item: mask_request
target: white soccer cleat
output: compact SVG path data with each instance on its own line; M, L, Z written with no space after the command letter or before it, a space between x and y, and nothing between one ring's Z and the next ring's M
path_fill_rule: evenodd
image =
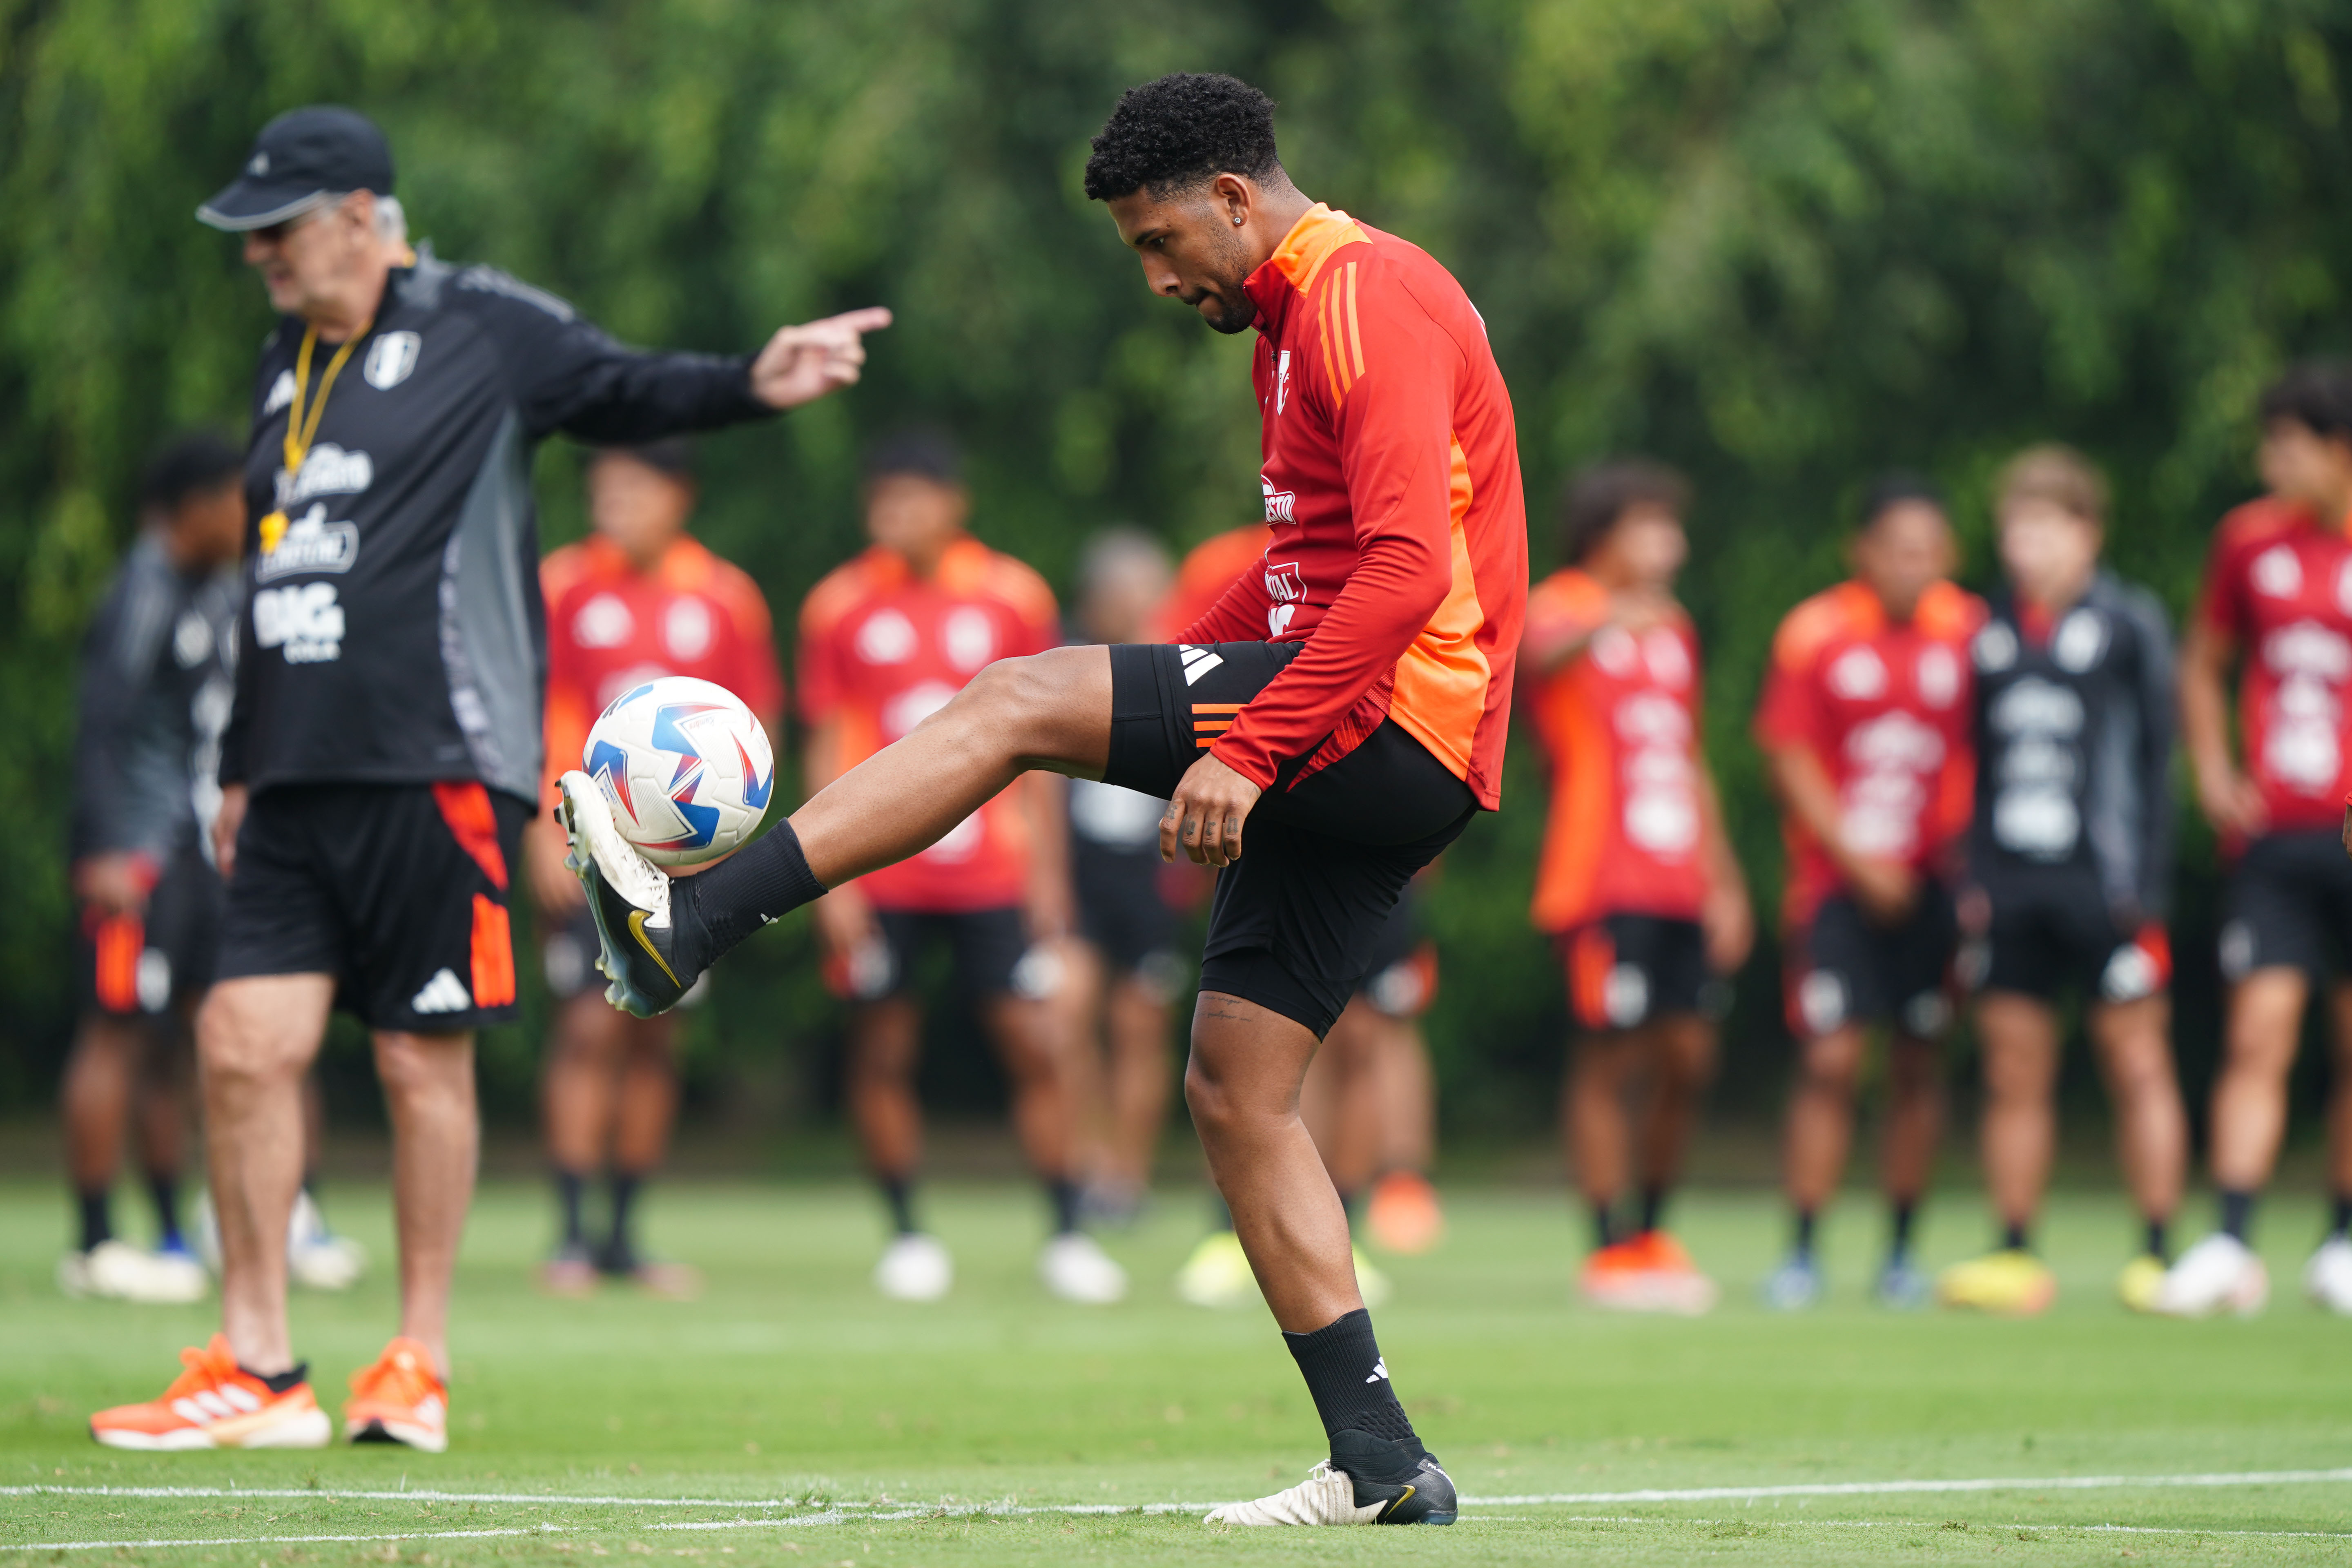
M953 1268L950 1253L937 1238L920 1232L898 1235L886 1250L874 1271L874 1284L882 1294L894 1300L919 1302L936 1301L945 1296L952 1285Z
M2184 1318L2200 1318L2228 1312L2243 1317L2259 1313L2266 1304L2269 1293L2268 1273L2261 1259L2241 1240L2225 1233L2215 1233L2194 1245L2171 1266L2157 1291L2150 1310L2158 1314Z
M1050 1237L1038 1258L1039 1278L1053 1296L1080 1304L1107 1305L1124 1300L1129 1287L1126 1270L1104 1253L1092 1237L1080 1232L1068 1232Z
M289 1274L293 1282L311 1289L338 1292L352 1288L361 1278L365 1267L366 1252L357 1242L332 1233L327 1226L322 1214L309 1192L299 1192L290 1218L288 1252Z
M1387 1505L1381 1500L1360 1507L1356 1504L1354 1482L1347 1473L1333 1469L1328 1459L1318 1464L1304 1482L1259 1500L1222 1505L1204 1516L1203 1523L1240 1526L1325 1526L1375 1524Z
M2352 1240L2340 1234L2329 1237L2311 1257L2304 1269L2303 1282L2305 1294L2314 1303L2337 1315L2352 1316Z
M58 1274L60 1289L69 1297L108 1299L143 1304L186 1304L204 1299L209 1283L202 1266L185 1254L149 1252L119 1239L110 1239L87 1251L68 1253L60 1259Z

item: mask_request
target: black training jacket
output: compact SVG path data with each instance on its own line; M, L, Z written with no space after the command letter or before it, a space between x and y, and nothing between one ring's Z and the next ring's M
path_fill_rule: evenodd
M2005 589L1990 597L1990 617L1975 640L1977 780L1969 852L1970 874L1990 887L2039 870L2069 868L2095 878L2109 908L2133 919L2160 919L2168 904L2173 826L2169 763L2174 734L2172 640L2163 611L2152 595L2102 571L2080 602L2059 616L2045 645L2036 646L2021 633L2013 595Z
M219 779L254 789L312 782L423 782L469 778L528 802L540 791L545 644L530 470L534 443L557 430L596 443L635 443L772 414L749 390L749 358L637 353L621 347L562 301L488 267L444 264L425 251L413 267L394 269L375 321L338 376L299 474L285 473L282 453L303 323L284 318L264 346L257 379L247 468L249 590L235 710L223 747ZM290 522L276 552L259 552L258 520L281 506ZM310 393L314 399L331 351L314 347Z
M103 852L143 852L162 869L192 847L210 854L206 840L219 798L215 775L219 741L230 711L240 579L235 566L186 574L174 568L158 539L142 533L127 557L84 635L79 681L69 854L76 859Z

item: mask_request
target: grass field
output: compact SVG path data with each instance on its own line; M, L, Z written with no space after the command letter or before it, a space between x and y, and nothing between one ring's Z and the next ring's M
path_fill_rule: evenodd
M1391 1262L1396 1297L1378 1316L1384 1351L1422 1432L1472 1500L1455 1530L1231 1532L1202 1528L1192 1505L1260 1493L1294 1479L1318 1457L1320 1429L1267 1317L1187 1309L1168 1289L1202 1206L1181 1192L1110 1247L1136 1273L1135 1299L1110 1310L1054 1303L1033 1282L1040 1202L1013 1187L941 1188L929 1208L961 1266L955 1295L929 1309L880 1301L866 1282L879 1235L873 1200L851 1186L673 1186L656 1194L649 1228L665 1251L709 1271L701 1300L661 1303L618 1290L583 1303L544 1300L530 1283L548 1221L536 1188L487 1188L469 1235L458 1303L452 1451L437 1458L392 1447L270 1455L120 1456L90 1446L81 1423L92 1406L155 1394L213 1311L64 1302L50 1285L64 1204L46 1184L0 1189L0 1562L552 1563L644 1553L846 1568L1029 1563L1532 1562L2345 1563L2352 1547L2352 1330L2305 1307L2293 1289L2316 1213L2282 1199L2263 1217L2278 1300L2261 1321L2179 1324L2131 1319L2108 1294L2130 1227L2119 1203L2084 1196L2058 1204L2047 1229L2065 1292L2051 1315L2026 1323L1883 1313L1865 1299L1879 1221L1864 1201L1846 1203L1827 1239L1835 1295L1819 1312L1780 1319L1750 1304L1782 1229L1765 1195L1695 1195L1679 1228L1727 1286L1727 1304L1699 1322L1608 1318L1569 1302L1578 1226L1557 1201L1514 1191L1450 1193L1451 1236L1434 1256ZM349 1298L299 1298L296 1338L327 1401L390 1332L392 1291L383 1267ZM1982 1239L1977 1204L1955 1195L1930 1215L1927 1257L1948 1262ZM333 1194L337 1221L389 1260L385 1194L349 1186Z

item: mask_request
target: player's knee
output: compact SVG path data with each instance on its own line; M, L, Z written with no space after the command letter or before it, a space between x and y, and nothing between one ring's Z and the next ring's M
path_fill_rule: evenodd
M1812 1091L1851 1099L1858 1081L1861 1061L1859 1044L1842 1036L1832 1036L1805 1042L1801 1058L1800 1079L1804 1087Z
M1231 1086L1196 1050L1188 1059L1184 1079L1185 1100L1194 1124L1203 1137L1213 1137L1239 1124L1242 1110Z
M299 1079L311 1053L311 1043L296 1037L267 1012L247 1005L236 986L216 987L198 1015L196 1029L197 1052L203 1071L209 1079L230 1084L259 1084Z
M436 1102L471 1105L473 1087L471 1037L463 1036L430 1036L389 1032L374 1037L374 1058L379 1079L388 1099L405 1104L419 1105Z

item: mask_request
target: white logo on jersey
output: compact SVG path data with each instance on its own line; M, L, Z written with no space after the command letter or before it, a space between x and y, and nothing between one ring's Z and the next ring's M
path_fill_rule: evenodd
M984 610L964 605L948 615L942 627L942 648L950 665L968 673L979 669L995 657L995 630Z
M2252 587L2265 595L2283 598L2294 596L2301 592L2303 584L2302 564L2291 547L2281 543L2263 552L2252 563L2249 574Z
M295 381L291 370L282 370L273 383L260 412L265 417L290 405L295 392Z
M901 738L953 699L955 689L940 681L927 681L903 691L885 704L882 715L886 732L892 741Z
M572 628L572 639L583 647L605 648L619 647L626 643L634 632L634 617L625 602L615 595L607 593L595 595L583 605L575 616Z
M340 658L340 645L345 631L345 614L337 600L336 585L331 583L310 583L259 591L253 597L252 606L257 646L265 648L279 646L288 663L331 662Z
M1940 645L1932 645L1920 651L1916 670L1916 683L1923 701L1931 708L1948 708L1958 698L1960 683L1958 662L1949 648Z
M707 605L698 597L686 595L674 602L664 616L663 635L669 655L682 662L698 658L709 648L714 635L712 618Z
M1972 655L1979 669L1994 674L2007 669L2015 662L2020 650L2016 634L2004 623L1996 621L1989 624L1979 632L1972 646Z
M455 1013L470 1010L474 1004L469 990L448 968L443 967L436 972L411 1000L412 1011L418 1014Z
M1644 661L1654 680L1669 690L1682 690L1690 685L1694 673L1687 648L1682 637L1670 630L1661 627L1653 630L1643 638L1642 648Z
M368 452L347 450L333 443L320 443L308 453L298 474L289 476L282 467L277 471L274 482L277 504L284 510L321 495L362 493L373 482L373 461Z
M1295 491L1276 491L1268 479L1262 474L1261 481L1265 510L1265 521L1269 524L1292 521L1296 498Z
M2053 642L2053 657L2062 668L2078 675L2094 668L2105 651L2108 632L2103 617L2096 611L2080 607L2064 617Z
M421 353L421 339L415 331L397 331L382 334L371 344L363 364L363 374L366 381L379 390L388 390L406 379L415 367Z
M886 665L902 662L913 655L918 640L915 628L904 615L894 609L885 608L871 616L860 627L856 639L856 649L859 657L868 664Z
M349 572L356 560L360 533L354 521L326 521L324 503L314 503L307 514L290 522L277 549L257 556L256 566L257 581L268 582L289 575Z
M1278 416L1285 411L1291 375L1292 351L1285 349L1278 352L1276 405L1276 412Z
M211 624L200 611L191 608L183 613L175 626L173 642L173 655L176 664L183 669L194 668L210 657L214 650L215 639Z
M1206 648L1187 645L1180 645L1180 657L1183 665L1187 688L1196 683L1198 679L1223 663L1223 658Z
M2352 559L2347 559L2338 576L2336 587L2336 595L2339 606L2347 615L2352 615Z
M1878 657L1870 647L1858 646L1849 649L1833 661L1828 673L1828 684L1838 696L1854 700L1865 700L1883 695L1887 684L1887 671Z
M1294 616L1297 605L1304 597L1303 579L1297 564L1267 563L1265 567L1264 579L1268 595L1274 602L1267 614L1270 638L1280 638ZM1279 497L1285 502L1284 516L1287 519L1289 496Z

